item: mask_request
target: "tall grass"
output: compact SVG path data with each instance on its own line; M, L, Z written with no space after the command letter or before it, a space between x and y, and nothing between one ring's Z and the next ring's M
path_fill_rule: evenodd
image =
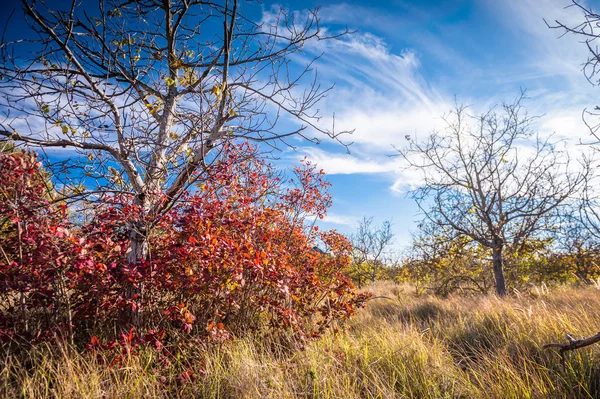
M558 288L551 291L541 290L504 299L493 297L451 298L415 297L407 288L381 283L371 288L376 298L338 333L331 333L299 350L291 351L267 339L240 339L214 349L192 348L180 362L189 362L194 370L195 380L177 382L178 364L157 368L151 351L127 360L123 366L105 367L94 358L61 347L40 347L31 352L27 358L5 357L0 363L0 397L56 398L151 398L168 397L241 398L600 398L600 346L581 349L568 355L563 369L558 354L540 349L544 343L562 341L566 331L581 337L594 334L600 329L600 290L593 288Z

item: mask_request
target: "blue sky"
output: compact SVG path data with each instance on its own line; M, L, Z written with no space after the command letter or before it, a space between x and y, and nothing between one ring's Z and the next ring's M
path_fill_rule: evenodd
M406 194L411 186L419 183L419 175L414 171L405 169L401 158L389 156L396 154L392 146L405 146L407 134L415 140L441 125L440 117L452 107L455 97L460 103L471 104L474 114L496 104L514 99L525 88L529 97L525 104L531 114L542 115L537 127L542 134L570 140L575 151L579 140L590 140L589 132L581 120L582 109L596 106L595 97L599 91L588 83L580 70L588 52L574 37L559 38L560 32L546 28L544 21L560 20L568 24L579 22L582 15L574 8L566 8L570 0L503 0L407 1L266 1L250 10L252 18L265 20L280 7L302 14L308 8L320 7L321 26L333 34L346 26L356 32L341 39L307 44L304 54L297 55L295 61L302 63L324 52L316 65L322 84L336 84L334 91L319 105L325 127L330 125L334 112L338 130L355 130L346 140L354 142L348 155L345 148L328 141L316 146L297 141L297 151L287 150L281 155L280 166L287 167L306 155L329 173L334 204L322 226L352 233L358 220L365 216L374 216L378 223L389 218L393 221L399 247L408 243L410 232L420 217L416 205ZM12 8L20 8L16 0L3 2L4 13L0 18L2 24ZM21 23L13 23L7 36L20 36L25 28ZM600 9L600 4L583 2L595 9ZM49 4L65 4L54 0Z
M568 140L576 151L580 139L589 141L590 135L581 118L582 110L594 106L597 89L588 83L580 70L587 56L585 47L573 37L558 38L561 32L547 28L543 19L571 23L580 21L582 15L574 8L564 8L571 2L558 0L400 1L382 1L326 2L314 0L307 2L266 3L264 12L269 13L269 7L282 7L292 10L321 6L320 14L324 28L335 31L345 25L359 31L338 42L317 45L313 52L326 52L317 65L322 81L336 83L335 90L320 107L326 117L335 112L337 126L341 129L355 129L349 155L339 146L328 144L300 147L297 152L286 154L291 159L306 155L329 173L334 203L324 226L350 233L362 216L374 216L377 222L392 218L398 246L407 244L416 221L421 217L412 199L406 197L406 192L420 180L417 172L404 169L402 159L388 156L395 153L393 146L406 145L406 134L418 139L440 125L440 117L452 107L455 97L460 103L469 104L474 114L503 101L511 101L525 88L529 98L525 103L530 114L541 115L537 128L541 134Z

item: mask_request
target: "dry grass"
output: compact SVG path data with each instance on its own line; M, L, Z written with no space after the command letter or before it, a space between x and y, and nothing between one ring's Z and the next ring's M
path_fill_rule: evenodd
M543 290L502 300L492 297L463 298L453 297L446 299L413 296L408 289L387 284L379 284L372 288L376 296L387 296L372 301L342 332L329 334L300 351L290 353L276 348L272 342L244 339L208 352L197 350L186 359L207 372L193 382L165 387L160 377L174 378L172 369L154 369L151 351L133 358L123 367L102 367L89 357L51 348L37 350L28 360L8 358L0 362L0 397L115 398L191 397L212 398L600 398L600 345L569 354L563 371L557 353L541 350L543 344L562 340L566 331L581 336L593 335L600 329L600 290L593 288L558 288L548 293Z

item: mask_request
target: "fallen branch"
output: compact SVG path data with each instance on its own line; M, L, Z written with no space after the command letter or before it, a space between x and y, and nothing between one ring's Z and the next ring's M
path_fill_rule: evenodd
M574 350L591 345L595 343L600 342L600 332L590 337L578 340L574 339L571 335L567 334L566 337L569 342L564 344L556 343L552 343L544 345L543 349L555 348L559 348L559 351L564 368L564 357L566 352Z

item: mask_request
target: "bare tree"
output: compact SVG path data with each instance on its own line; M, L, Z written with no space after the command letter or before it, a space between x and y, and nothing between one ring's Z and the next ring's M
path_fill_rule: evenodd
M33 35L30 40L2 44L1 88L2 100L0 107L5 117L0 126L0 135L15 141L44 148L61 147L77 151L84 156L87 177L96 177L94 188L90 178L80 194L89 198L90 192L116 191L131 193L144 212L144 223L132 228L130 261L147 257L146 233L156 218L173 204L210 164L209 153L220 144L236 139L267 143L275 148L294 135L317 142L320 138L307 136L307 128L332 138L338 137L334 132L317 126L318 116L313 106L328 92L317 83L311 64L299 69L291 64L290 55L301 51L306 42L332 37L323 35L316 10L299 15L280 10L261 22L254 22L245 17L238 0L204 1L147 0L141 1L99 0L96 9L73 0L67 10L54 10L39 2L22 0L22 8ZM285 115L300 123L296 130L284 132L277 128L277 121Z
M239 139L262 143L276 149L295 136L318 143L320 136L336 139L339 135L318 125L319 116L315 106L330 90L319 85L312 61L304 66L292 63L290 56L301 51L307 42L331 38L320 28L317 10L291 14L280 8L257 22L246 17L241 8L253 6L254 2L233 0L98 0L95 6L75 0L64 10L53 9L41 2L22 0L23 13L32 33L30 38L0 44L2 63L0 67L0 110L5 116L0 122L0 135L15 142L43 148L64 148L79 153L53 172L63 185L73 186L74 196L99 200L106 192L130 193L141 210L141 218L130 226L130 248L127 261L134 262L149 257L147 235L160 216L171 207L193 183L202 178L224 143ZM297 127L285 132L278 127L279 118L291 119ZM84 169L74 175L73 168L78 166Z
M576 168L570 161L569 154L547 139L543 139L532 131L532 124L535 119L527 115L521 104L522 96L513 103L504 104L498 109L493 108L479 116L469 116L464 106L458 106L444 118L445 130L432 132L424 142L411 141L408 148L400 151L411 167L417 167L422 173L422 184L412 193L426 218L439 225L448 227L491 250L496 289L497 295L507 295L507 289L504 271L504 250L515 251L529 239L552 225L556 220L558 208L578 190L589 172L588 162L584 160Z
M385 221L379 226L373 225L373 218L364 217L359 223L357 231L349 237L353 248L353 269L352 271L360 286L365 280L375 282L377 275L389 259L389 249L393 242L394 235L391 229L392 225L390 221Z

